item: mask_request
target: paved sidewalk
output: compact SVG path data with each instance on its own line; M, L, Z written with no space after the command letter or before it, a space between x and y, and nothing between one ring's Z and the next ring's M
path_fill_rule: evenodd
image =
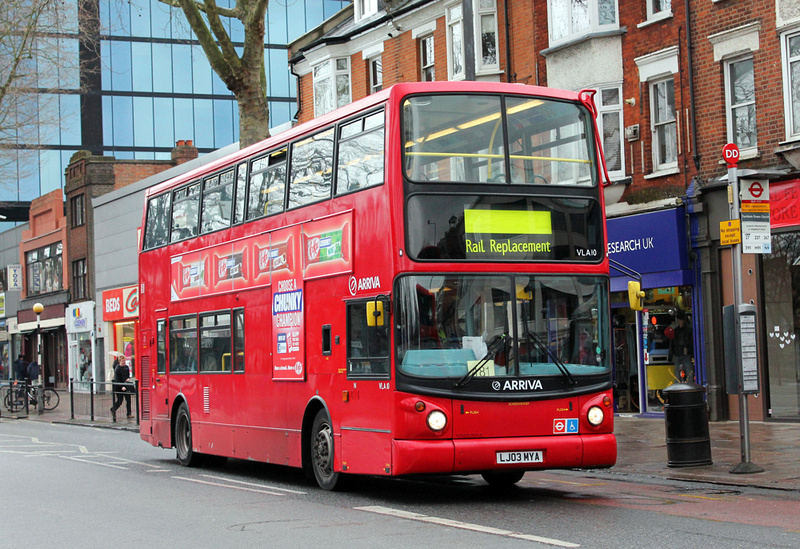
M709 423L712 465L691 467L668 467L665 422L663 418L648 418L630 415L623 415L615 417L615 431L618 442L618 462L612 469L597 471L601 475L629 475L713 483L732 486L750 486L785 490L800 491L800 423L750 422L751 462L763 468L765 472L746 474L733 474L729 471L741 462L740 426L738 421L714 422ZM109 418L100 418L93 422L87 417L70 418L69 402L62 399L61 406L54 411L38 416L34 410L29 419L39 421L133 431L139 432L135 419L120 418L115 424ZM3 413L3 419L9 417Z
M765 470L761 473L733 474L729 471L742 461L740 426L739 421L713 422L709 423L712 465L691 467L668 467L665 420L661 418L646 418L634 416L617 416L615 420L615 430L618 441L618 460L616 466L608 471L614 474L626 474L705 482L735 486L752 486L776 489L800 491L800 423L750 422L750 461Z

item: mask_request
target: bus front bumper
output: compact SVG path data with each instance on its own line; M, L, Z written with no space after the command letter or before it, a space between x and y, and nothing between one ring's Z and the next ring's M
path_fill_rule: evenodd
M613 466L616 462L617 450L616 438L612 433L597 434L502 438L439 440L393 440L392 475L401 475L431 473L468 473L492 470L513 469L605 468Z

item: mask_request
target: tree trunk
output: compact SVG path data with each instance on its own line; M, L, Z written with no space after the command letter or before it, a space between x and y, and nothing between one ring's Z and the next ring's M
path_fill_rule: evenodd
M250 85L245 83L237 90L232 90L236 96L239 110L239 140L240 148L244 148L269 137L269 106L264 92L260 84Z

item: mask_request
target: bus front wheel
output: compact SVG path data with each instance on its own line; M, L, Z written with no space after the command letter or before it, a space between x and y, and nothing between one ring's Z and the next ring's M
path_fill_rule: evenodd
M178 460L183 466L192 467L200 466L202 455L193 451L192 444L192 431L189 411L186 403L182 403L179 408L177 413L175 425L175 441L176 455Z
M324 410L320 410L315 417L311 433L311 463L315 478L319 486L325 490L335 490L341 486L340 474L334 471L334 446L333 431L330 419Z

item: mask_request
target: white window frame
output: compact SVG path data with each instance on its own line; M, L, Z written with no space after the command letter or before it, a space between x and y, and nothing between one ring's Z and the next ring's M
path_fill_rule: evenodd
M382 60L382 56L381 55L368 59L369 82L370 88L370 94L383 90Z
M349 57L332 57L326 59L312 67L315 118L347 104L352 101L352 86L350 72L350 61ZM329 95L325 104L327 108L321 110L318 99L320 94L324 91L321 84L327 80L331 80L327 90ZM346 95L339 95L338 90L338 82L340 78L346 78L347 82L347 91Z
M653 172L659 172L677 169L679 148L678 144L677 113L673 111L673 118L661 120L658 117L658 109L656 108L657 88L662 85L666 88L671 81L672 85L672 104L675 105L675 86L674 75L669 75L669 77L655 80L649 82L650 100L652 144L653 166ZM667 128L674 125L674 140L671 140L675 150L675 159L670 161L665 161L660 154L660 150L663 143L659 136L659 130L663 128Z
M613 170L607 166L609 176L613 179L618 179L624 177L625 173L625 151L622 84L616 84L614 85L601 85L594 88L597 90L596 101L598 112L597 120L598 130L603 146L604 157L608 158L605 136L605 125L604 114L618 114L618 131L619 169ZM610 92L613 90L617 90L617 102L605 104L604 99L604 92Z
M791 32L786 33L781 36L782 61L785 122L786 126L785 131L787 141L794 140L800 140L800 82L794 90L791 81L792 67L796 72L800 81L800 51L797 55L790 57L789 45L791 39L800 41L800 30L795 29Z
M464 27L463 6L460 1L445 6L446 22L447 55L448 69L448 80L465 80L466 62L464 44ZM456 58L460 58L460 68L456 63Z
M354 0L354 6L355 22L358 22L371 16L377 13L379 8L378 4L379 4L378 0Z
M677 0L646 0L647 16L647 22L650 23L673 17L672 6L672 2ZM669 2L669 8L663 5ZM655 4L661 4L660 9Z
M586 21L580 20L586 25L576 29L574 25L577 16L573 12L575 5L579 0L548 0L548 27L551 46L577 39L592 33L619 29L619 7L618 0L585 0L588 5ZM614 3L614 22L600 24L600 5L608 3ZM564 36L557 36L553 33L556 27L553 21L563 21L567 21L568 28ZM558 10L556 6L564 4L566 8L566 15Z
M753 66L753 82L755 78L754 73L754 59L752 55L748 55L725 60L724 65L725 98L726 114L727 138L729 143L736 143L740 150L740 152L756 150L758 145L758 132L757 121L755 124L755 143L751 145L743 145L737 138L735 111L742 108L746 108L752 105L755 111L756 102L755 99L755 88L753 91L753 99L733 104L733 94L731 88L732 81L731 72L733 65L744 62L750 61Z
M476 74L480 74L496 72L499 70L498 22L496 4L496 0L476 0L475 13L475 44L476 66ZM495 55L495 63L484 63L483 57L482 24L482 20L487 17L491 17L493 22L494 43Z
M435 81L435 47L434 36L431 34L430 34L419 37L420 73L420 77L421 81ZM432 56L428 63L426 63L425 46L429 40L431 45ZM426 72L430 71L431 78L426 78Z

